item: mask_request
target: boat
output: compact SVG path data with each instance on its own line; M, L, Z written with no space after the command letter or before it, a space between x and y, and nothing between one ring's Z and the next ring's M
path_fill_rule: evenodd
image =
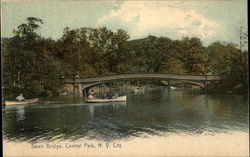
M143 87L137 87L139 88L135 88L134 91L135 92L145 92L145 88Z
M38 102L39 99L38 98L35 98L31 99L23 101L5 101L5 105L16 105L25 104L29 104L33 103Z
M170 85L170 89L177 89L177 87L171 86Z
M108 99L86 99L86 102L91 103L99 103L114 102L122 102L126 101L127 97L128 96L120 96L120 97Z

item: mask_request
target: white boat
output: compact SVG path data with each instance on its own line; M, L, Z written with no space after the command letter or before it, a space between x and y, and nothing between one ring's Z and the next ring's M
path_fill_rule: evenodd
M86 99L86 102L93 103L98 103L113 102L121 102L126 101L127 97L128 96L120 96L120 97L109 99Z
M31 99L23 101L5 101L5 105L13 105L26 104L34 103L38 101L40 99L37 98L33 98L35 99Z
M171 86L170 85L170 89L177 89L177 87Z

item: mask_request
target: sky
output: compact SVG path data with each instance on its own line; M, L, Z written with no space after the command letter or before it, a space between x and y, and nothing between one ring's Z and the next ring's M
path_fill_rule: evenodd
M168 37L172 39L180 39L183 37L199 37L206 46L215 41L239 43L239 34L236 29L242 26L247 30L247 0L183 0L179 1L169 0L153 0L149 1L137 0L138 1L126 0L119 1L111 0L94 0L90 1L84 0L79 0L69 1L63 0L57 1L27 0L23 1L5 0L1 2L1 33L2 37L9 37L13 36L13 29L25 22L26 17L37 17L42 19L44 23L38 32L41 36L56 39L60 38L63 33L63 28L68 27L74 29L82 27L91 27L96 28L104 26L114 31L120 28L126 31L130 36L130 40L142 38L152 35L159 37Z

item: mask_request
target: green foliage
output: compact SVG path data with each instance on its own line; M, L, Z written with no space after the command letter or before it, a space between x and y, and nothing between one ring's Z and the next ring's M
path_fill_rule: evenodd
M246 51L240 51L242 50L236 48L236 45L232 44L228 44L224 45L218 42L215 42L208 46L209 57L210 61L209 60L210 66L210 70L212 74L217 74L225 76L228 79L223 82L228 86L232 88L235 86L240 86L240 91L243 92L247 92L248 64L248 52Z
M186 37L187 38L184 38L176 44L178 44L179 45L177 49L177 58L182 62L184 67L183 67L187 73L196 74L206 74L207 72L207 55L205 49L202 44L199 38L194 38L194 37L190 39Z
M14 36L2 42L3 70L3 77L4 91L5 95L14 97L21 92L30 97L40 95L57 95L62 86L59 78L63 77L86 76L91 76L135 72L152 72L173 73L204 74L215 74L227 76L228 80L226 86L231 87L241 85L242 90L247 88L248 66L247 51L242 51L232 44L222 44L218 42L213 43L207 47L204 46L199 38L191 38L185 37L180 40L172 40L166 37L162 37L148 36L147 38L128 41L129 37L128 33L121 29L114 31L110 30L105 27L97 28L88 28L84 27L72 30L68 27L64 29L62 37L56 41L48 38L44 38L35 33L43 22L40 18L28 17L26 23L19 25L14 32Z
M27 23L22 24L17 27L18 28L17 32L16 30L14 30L14 34L16 34L18 36L27 40L32 40L39 37L39 35L34 31L40 28L40 25L36 23L44 24L43 23L42 19L37 18L33 17L29 17L25 20L27 20Z

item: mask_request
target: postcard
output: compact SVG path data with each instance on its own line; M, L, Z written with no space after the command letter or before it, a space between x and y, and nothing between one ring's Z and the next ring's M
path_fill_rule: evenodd
M22 1L4 0L1 3L1 25L2 111L3 155L7 157L22 156L42 157L61 156L177 156L249 156L248 53L247 0L188 0L158 0L124 0L120 1L110 0L79 0L71 1L67 0L55 1L26 0Z

